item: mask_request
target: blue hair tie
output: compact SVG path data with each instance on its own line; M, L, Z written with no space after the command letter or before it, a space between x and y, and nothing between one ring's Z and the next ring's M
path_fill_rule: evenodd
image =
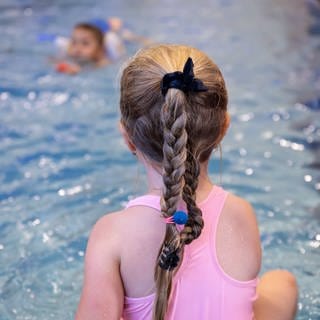
M167 218L165 218L165 222L168 223L172 223L182 225L186 224L187 220L188 220L188 216L186 212L182 211L176 211L173 215Z

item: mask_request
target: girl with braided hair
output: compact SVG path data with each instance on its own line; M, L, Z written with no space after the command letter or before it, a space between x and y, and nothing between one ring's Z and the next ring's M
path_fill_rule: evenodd
M294 277L288 271L274 271L266 273L258 282L257 276L260 270L261 256L259 234L253 209L247 202L211 182L208 175L208 163L211 153L218 147L228 128L227 93L224 80L218 67L201 51L187 46L169 45L159 45L141 51L129 61L122 74L120 104L121 115L120 128L129 149L146 168L149 189L147 194L130 201L124 210L106 215L97 222L90 236L86 253L84 286L76 316L77 320L119 319L130 320L201 320L288 320L294 318L297 295L297 290Z

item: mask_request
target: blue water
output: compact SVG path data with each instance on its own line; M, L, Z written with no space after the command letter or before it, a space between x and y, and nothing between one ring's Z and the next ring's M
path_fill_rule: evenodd
M223 144L222 164L217 153L209 166L213 180L250 201L256 210L259 222L264 253L263 271L273 268L286 268L296 275L300 289L299 312L297 319L320 319L319 255L320 245L320 113L319 109L320 85L320 13L317 9L317 1L286 0L280 1L219 0L131 1L74 0L62 1L2 0L0 6L0 224L0 319L73 319L82 284L83 257L89 231L97 219L107 212L121 208L130 196L143 192L143 170L127 150L118 132L117 123L119 117L117 76L121 63L71 77L55 73L46 58L56 51L51 43L38 42L37 37L42 32L68 35L74 23L96 17L119 15L136 32L157 41L187 43L202 49L214 58L224 73L229 90L232 125ZM132 44L127 48L132 53L139 47Z

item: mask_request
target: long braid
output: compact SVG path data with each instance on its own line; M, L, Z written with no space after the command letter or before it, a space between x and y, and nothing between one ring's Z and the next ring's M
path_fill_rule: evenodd
M191 151L193 149L188 148L189 152L188 153L186 164L186 168L184 177L185 183L182 196L187 206L188 216L188 220L184 228L181 232L181 237L187 245L195 239L199 237L204 226L204 222L202 217L202 213L200 209L196 203L196 191L198 184L198 179L200 171L199 162L196 160Z
M187 141L186 125L187 117L184 106L185 100L183 93L173 89L167 93L164 104L161 111L161 119L163 126L163 180L165 189L161 201L161 209L164 217L169 217L173 215L177 208L178 202L181 198L184 184L185 164L187 153L186 145ZM158 261L155 272L155 277L157 292L156 301L154 311L154 320L163 320L167 309L168 300L170 295L173 272L173 268L177 265L181 252L180 234L175 224L167 224L165 238L159 252ZM172 259L176 260L173 263Z

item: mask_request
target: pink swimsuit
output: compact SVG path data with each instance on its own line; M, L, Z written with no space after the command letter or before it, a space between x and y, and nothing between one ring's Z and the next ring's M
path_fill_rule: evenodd
M168 309L166 320L246 320L253 319L253 302L257 297L256 293L257 279L246 281L238 281L227 275L222 269L217 259L215 242L217 226L220 214L222 210L228 193L218 186L214 186L207 199L198 204L202 211L204 220L204 228L200 237L185 247L183 261L173 280L172 292L169 301ZM145 297L137 298L125 297L123 316L123 320L152 320L152 314L153 303L155 295L153 294ZM160 200L158 196L146 195L135 199L129 202L127 207L141 205L153 208L160 211Z

